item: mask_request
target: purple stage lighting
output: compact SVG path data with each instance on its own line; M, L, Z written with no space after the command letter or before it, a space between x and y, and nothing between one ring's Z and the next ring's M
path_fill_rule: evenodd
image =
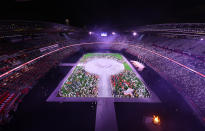
M112 35L116 35L116 33L114 32L112 32Z
M205 39L202 38L199 40L203 41Z

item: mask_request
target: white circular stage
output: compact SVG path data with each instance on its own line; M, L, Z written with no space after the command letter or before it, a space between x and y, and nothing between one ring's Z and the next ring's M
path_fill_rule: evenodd
M124 69L124 65L121 63L117 61L112 59L100 58L93 59L87 62L84 66L86 71L93 74L97 74L99 76L98 89L98 97L112 97L112 92L110 80L111 75L114 75L119 73L123 71Z
M117 61L112 59L100 58L95 58L97 59L93 59L89 61L85 64L85 69L87 72L99 75L99 76L104 75L108 76L116 74L122 72L124 69L124 65L121 63Z

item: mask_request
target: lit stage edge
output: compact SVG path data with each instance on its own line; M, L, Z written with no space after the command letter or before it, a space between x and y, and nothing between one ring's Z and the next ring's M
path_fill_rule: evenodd
M132 70L140 81L143 83L148 90L149 91L150 97L146 98L130 98L118 97L99 95L95 97L61 97L57 96L59 91L62 87L69 77L73 72L76 68L76 67L80 62L80 61L84 55L79 59L77 63L75 63L73 67L61 81L58 85L56 89L52 92L50 96L48 97L47 102L90 102L97 101L101 99L109 99L114 102L135 102L152 103L160 103L160 100L152 90L148 87L143 79L135 69L125 57L121 54L120 54L125 62L130 66ZM108 84L110 84L108 88L111 88L111 83ZM107 53L102 53L105 54ZM102 85L104 86L106 85ZM105 87L101 87L103 88Z

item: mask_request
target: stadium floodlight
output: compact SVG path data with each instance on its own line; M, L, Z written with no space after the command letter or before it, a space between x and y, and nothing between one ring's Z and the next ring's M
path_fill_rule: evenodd
M114 32L112 32L112 35L116 35L116 33Z
M136 36L138 34L135 32L133 32L133 36Z
M104 32L102 33L101 34L102 37L106 37L107 35L108 34Z
M89 34L90 35L92 35L94 33L90 31Z

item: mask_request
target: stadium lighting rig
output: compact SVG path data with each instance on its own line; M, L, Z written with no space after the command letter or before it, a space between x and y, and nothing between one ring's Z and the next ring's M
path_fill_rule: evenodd
M88 34L91 35L94 33L90 31Z
M135 36L137 35L137 32L134 32L132 33L134 37Z
M106 32L102 32L101 35L103 37L107 37L107 33Z

